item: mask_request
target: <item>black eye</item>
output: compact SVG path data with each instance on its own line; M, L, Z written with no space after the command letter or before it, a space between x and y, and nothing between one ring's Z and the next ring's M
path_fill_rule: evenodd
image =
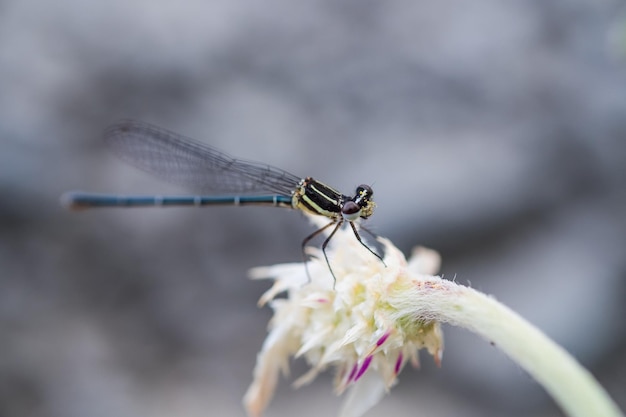
M365 185L361 185L357 187L355 195L353 200L358 206L362 208L366 207L369 203L373 192L369 186Z
M350 215L358 213L361 209L361 207L359 207L359 205L352 201L349 201L345 202L342 208L342 214L346 215Z
M362 185L358 186L356 190L356 198L368 198L372 196L373 195L373 191L370 186L366 185Z

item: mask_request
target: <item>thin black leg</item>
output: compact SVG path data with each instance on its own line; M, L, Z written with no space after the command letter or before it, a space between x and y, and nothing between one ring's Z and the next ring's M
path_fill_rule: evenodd
M326 252L326 248L330 241L334 235L344 222L343 220L332 222L312 233L303 240L301 247L303 259L309 284L311 281L310 274L308 269L307 258L305 250L307 243L330 227L335 225L334 229L324 241L322 245L322 251L328 267L334 280L333 289L335 288L336 282L336 277L333 271ZM375 256L386 266L383 258L362 241L361 237L354 223L353 222L349 222L355 236L361 245L363 246L371 253ZM362 228L368 233L375 237L375 235L367 229Z
M329 269L334 280L333 289L335 289L336 281L336 277L333 271L326 253L326 248L329 242L337 231L341 226L343 224L343 220L338 222L337 221L337 225L323 243L322 246L322 250Z
M359 224L359 228L369 234L369 235L375 239L379 238L378 237L378 235L377 235L369 229L364 226L361 224Z
M361 244L363 246L371 253L377 257L383 264L386 268L386 265L383 259L380 255L375 252L368 246L363 242L358 232L354 223L353 222L349 222L352 229L357 239ZM369 230L365 229L368 233L372 234Z
M305 238L302 242L301 249L306 272L309 284L311 281L310 274L308 269L307 258L305 251L306 246L308 242L336 223L337 222L332 222L317 230ZM325 251L323 256L326 256ZM339 225L342 223L340 221ZM331 271L332 274L332 268ZM336 227L335 230L336 232ZM329 267L330 269L330 264ZM334 279L334 274L333 277ZM328 259L327 260L328 263Z

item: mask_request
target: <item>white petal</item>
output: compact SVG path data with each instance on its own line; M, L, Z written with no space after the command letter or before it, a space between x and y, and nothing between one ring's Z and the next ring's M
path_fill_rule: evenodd
M255 369L255 377L253 382L247 391L244 397L243 402L249 416L254 417L260 416L272 397L276 387L278 378L279 370L281 366L278 362L282 359L280 358L268 357L261 352L257 359L257 366Z
M343 404L339 417L360 417L379 402L386 392L385 382L380 374L370 369L351 387L347 397Z
M292 384L294 388L299 388L310 383L311 382L315 379L319 372L320 371L316 368L311 368L311 369L301 376L295 381Z
M441 257L438 252L421 246L417 246L412 250L412 254L408 263L408 269L412 272L421 275L434 275L439 271L441 263Z
M278 380L279 373L282 371L284 373L288 372L288 359L291 352L289 348L290 342L288 334L289 328L279 327L270 332L264 343L262 350L257 356L257 362L254 371L254 378L244 397L243 402L249 416L255 417L260 416L273 396Z

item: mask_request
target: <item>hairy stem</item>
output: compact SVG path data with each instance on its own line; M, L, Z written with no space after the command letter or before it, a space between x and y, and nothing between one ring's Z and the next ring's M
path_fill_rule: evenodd
M409 290L415 305L410 306L406 292L396 297L398 310L420 320L434 320L465 328L478 334L493 343L541 384L569 416L594 416L615 417L623 415L616 405L591 374L585 369L569 354L540 331L517 314L493 298L470 288L458 285L453 282L434 277L418 281L413 289Z

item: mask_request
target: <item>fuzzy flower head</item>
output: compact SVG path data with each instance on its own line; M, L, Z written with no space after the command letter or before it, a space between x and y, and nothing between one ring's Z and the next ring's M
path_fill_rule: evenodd
M287 376L290 357L304 358L311 369L295 381L294 386L299 387L313 380L321 372L332 366L336 373L334 384L336 393L341 394L348 388L350 393L340 415L345 416L359 416L377 403L394 384L399 373L407 363L418 366L418 351L425 347L439 366L443 348L443 341L439 322L423 317L415 317L415 300L409 298L410 290L439 269L439 256L434 251L418 248L408 262L400 251L386 239L377 239L384 250L384 264L358 242L350 228L344 228L335 234L328 247L327 252L336 280L336 285L320 249L308 248L311 258L307 266L310 276L310 283L303 263L284 264L253 269L250 274L254 279L274 278L274 285L260 298L259 305L269 304L275 312L269 326L269 333L258 356L253 382L243 400L249 415L256 417L260 415L272 397L280 372ZM286 292L286 298L276 298Z

